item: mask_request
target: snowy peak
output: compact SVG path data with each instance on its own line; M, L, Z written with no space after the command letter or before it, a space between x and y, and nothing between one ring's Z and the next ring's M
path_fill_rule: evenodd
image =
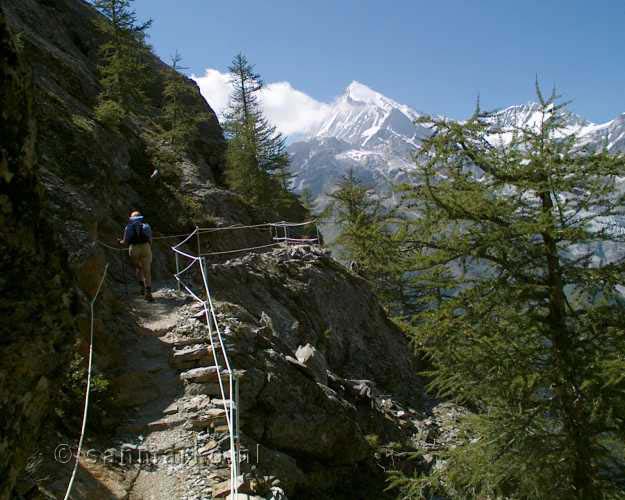
M530 102L526 104L510 106L501 110L494 114L492 118L493 124L503 128L514 127L535 127L539 126L542 116L540 103ZM567 128L579 130L592 124L581 117L571 112L567 112L566 119Z
M360 148L376 148L389 139L402 142L414 147L424 135L424 131L419 127L414 125L414 121L420 116L416 111L391 99L359 82L354 81L348 85L343 94L336 99L326 119L311 136L317 138L334 137Z
M368 104L375 104L383 102L386 98L381 94L373 90L367 86L357 81L352 81L346 88L343 95L351 100Z
M338 100L340 102L348 102L351 104L363 104L368 106L372 106L389 111L393 109L397 109L408 116L412 121L421 115L416 111L405 105L399 103L391 99L363 84L357 81L352 81L346 88L343 94Z
M560 134L576 134L580 143L593 149L607 147L608 152L614 153L625 151L625 113L607 123L597 124L591 122L574 113L567 111L565 117L565 125ZM491 120L495 127L505 129L532 127L539 127L542 116L540 104L530 102L523 105L510 106L494 114Z

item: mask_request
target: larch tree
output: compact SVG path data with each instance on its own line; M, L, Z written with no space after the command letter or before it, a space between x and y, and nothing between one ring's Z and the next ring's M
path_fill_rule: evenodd
M566 125L567 111L555 95L545 99L537 86L539 105L535 125L499 126L495 114L478 112L464 123L429 118L435 131L419 151L417 166L421 185L409 188L404 194L411 205L418 208L419 216L407 223L405 248L410 250L415 279L428 293L412 333L416 342L432 360L432 390L465 404L474 411L462 421L463 444L440 453L440 464L428 476L394 479L406 498L426 498L438 494L454 498L581 499L625 499L625 310L619 287L624 283L623 234L617 224L625 214L625 157L585 149ZM612 246L614 259L597 259L596 248Z
M131 5L134 0L94 0L93 5L103 16L96 19L96 28L107 38L100 48L100 82L102 89L96 108L96 115L101 121L116 128L127 113L141 111L148 102L145 92L147 74L145 60L148 49L145 43L147 31L152 23L151 19L142 23L138 22L136 14Z
M182 57L177 51L171 58L170 66L165 71L165 82L163 92L164 103L161 115L161 121L165 130L165 137L174 150L178 151L182 150L193 136L194 129L196 130L198 121L202 116L193 113L185 103L193 94L193 87L184 81L184 77L180 72L185 69L182 65Z
M229 69L232 87L229 106L225 113L224 129L228 140L228 148L226 156L226 179L229 185L253 203L268 206L275 205L288 189L288 172L289 158L286 150L284 137L264 117L259 101L259 93L263 86L262 80L244 55L238 54L234 58Z
M353 170L349 170L347 174L340 178L334 190L326 195L331 200L327 210L327 216L332 218L338 229L336 243L343 258L354 263L355 270L362 276L369 280L382 300L393 314L403 315L407 276L405 272L401 249L404 233L397 223L395 210L388 208L372 188L356 176Z

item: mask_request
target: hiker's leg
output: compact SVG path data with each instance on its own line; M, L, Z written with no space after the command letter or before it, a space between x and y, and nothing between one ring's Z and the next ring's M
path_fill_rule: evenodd
M149 301L153 301L151 286L151 263L152 259L151 246L150 244L146 244L142 250L142 266L143 272L145 279L145 298Z
M145 279L145 274L141 262L138 262L136 268L136 272L138 281L144 285L145 286L146 286Z
M145 292L145 288L144 275L141 262L141 257L140 250L136 245L131 245L129 249L129 253L131 261L135 270L136 278L140 287L141 294L143 295Z
M151 245L147 244L145 254L142 260L142 266L145 283L146 288L151 287L152 283L151 272L151 266L152 258Z

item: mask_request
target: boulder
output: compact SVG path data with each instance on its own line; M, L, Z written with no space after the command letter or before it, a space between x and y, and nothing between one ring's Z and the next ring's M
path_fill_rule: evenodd
M298 361L311 370L317 382L326 385L328 377L327 373L328 367L326 359L322 353L309 343L298 348L295 354Z

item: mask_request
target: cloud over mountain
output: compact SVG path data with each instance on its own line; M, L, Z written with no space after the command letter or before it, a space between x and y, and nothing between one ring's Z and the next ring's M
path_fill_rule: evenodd
M288 82L275 82L267 85L261 92L260 98L265 114L269 121L277 127L279 131L286 135L292 136L305 135L316 129L326 118L331 109L331 105L316 100L303 92L296 89ZM229 74L210 68L205 71L203 76L192 76L199 86L203 96L220 117L227 106L231 89Z

